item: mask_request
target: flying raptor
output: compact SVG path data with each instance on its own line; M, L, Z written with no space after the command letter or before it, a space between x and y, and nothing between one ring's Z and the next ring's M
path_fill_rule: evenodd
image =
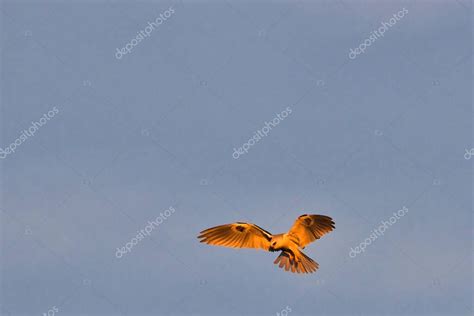
M200 241L212 245L236 248L250 248L263 249L267 251L281 251L280 255L275 259L274 264L279 264L279 267L294 273L313 273L318 269L319 264L304 254L301 250L308 244L320 238L335 229L335 224L331 217L323 215L309 215L305 214L298 217L290 230L286 233L274 235L254 224L250 223L239 222L217 226L202 231L198 237Z

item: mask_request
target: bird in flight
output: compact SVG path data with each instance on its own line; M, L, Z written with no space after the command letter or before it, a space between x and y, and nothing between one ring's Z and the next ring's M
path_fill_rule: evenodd
M202 231L198 237L199 241L211 245L221 246L235 248L252 248L261 249L272 252L281 251L280 255L275 259L274 264L279 264L279 267L294 273L313 273L318 269L319 264L304 254L301 250L308 244L320 238L335 229L335 224L331 217L323 215L309 215L305 214L298 217L288 232L286 233L274 235L254 224L250 223L239 222L217 226Z

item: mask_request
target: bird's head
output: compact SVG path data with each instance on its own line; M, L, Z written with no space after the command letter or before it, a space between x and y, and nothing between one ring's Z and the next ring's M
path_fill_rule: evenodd
M276 236L275 236L271 239L270 244L269 251L276 251L280 250L281 246L280 244L281 242L281 238L279 238Z

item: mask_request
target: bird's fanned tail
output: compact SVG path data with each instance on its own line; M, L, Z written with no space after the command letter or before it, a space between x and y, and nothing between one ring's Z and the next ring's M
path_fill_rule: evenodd
M319 264L310 258L300 251L296 253L290 250L283 250L279 256L278 256L274 262L274 264L278 264L280 268L284 268L286 271L290 271L294 273L313 273L319 268Z

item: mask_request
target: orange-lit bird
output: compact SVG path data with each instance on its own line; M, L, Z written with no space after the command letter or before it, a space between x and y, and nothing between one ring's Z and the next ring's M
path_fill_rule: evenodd
M290 230L286 233L274 235L254 224L249 223L239 222L217 226L202 231L198 237L200 241L212 245L236 248L251 248L262 249L273 252L276 251L282 251L274 262L287 271L295 273L313 273L318 269L319 265L301 251L305 246L335 229L335 224L331 217L320 215L309 215L305 214L298 217Z

